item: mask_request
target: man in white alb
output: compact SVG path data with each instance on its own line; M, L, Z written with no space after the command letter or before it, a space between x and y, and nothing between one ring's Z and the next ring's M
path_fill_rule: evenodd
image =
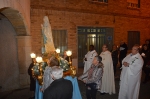
M140 86L141 75L142 73L143 60L140 54L139 53L139 47L138 45L134 45L132 49L132 53L128 55L124 58L122 62L123 66L122 65L122 70L120 78L120 83L119 98L117 99L138 99Z
M94 45L90 45L89 47L89 51L88 52L85 56L84 61L84 72L82 73L84 73L90 68L93 61L94 57L98 55L96 51L94 49Z
M102 62L104 66L103 71L102 84L100 92L101 92L101 95L105 95L103 94L108 93L111 95L111 94L115 94L115 85L114 76L113 63L111 53L112 52L108 51L108 46L104 44L102 48L102 51L100 55L102 58Z

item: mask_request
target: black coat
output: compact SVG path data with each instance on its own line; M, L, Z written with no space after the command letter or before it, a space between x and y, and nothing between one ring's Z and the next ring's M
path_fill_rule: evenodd
M120 44L120 48L124 48L124 50L121 50L119 56L120 59L122 59L126 57L127 52L128 48L126 44L125 43L121 45Z
M143 49L140 53L140 54L144 53L145 55L145 57L142 56L142 57L144 61L144 66L143 64L144 68L150 59L150 51L149 50L145 50Z
M116 65L117 65L118 61L118 50L114 50L116 51L110 51L112 52L112 56L113 64Z
M35 91L35 85L36 87L35 82L36 84L35 80L32 75L32 69L34 65L34 63L31 63L28 69L28 74L30 77L30 91Z
M72 99L73 90L73 86L71 81L61 78L61 79L54 80L51 84L44 92L44 94L43 99Z

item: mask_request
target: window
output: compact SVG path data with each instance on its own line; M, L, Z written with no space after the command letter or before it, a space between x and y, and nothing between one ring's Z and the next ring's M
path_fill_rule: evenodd
M140 32L138 31L128 31L128 48L131 50L133 46L133 45L138 44L140 44Z
M130 8L140 8L140 0L127 0L128 6Z
M63 55L63 53L66 49L67 51L67 31L65 30L52 30L53 39L55 48L59 48L60 50L60 55Z
M108 0L89 0L92 2L97 2L108 3Z

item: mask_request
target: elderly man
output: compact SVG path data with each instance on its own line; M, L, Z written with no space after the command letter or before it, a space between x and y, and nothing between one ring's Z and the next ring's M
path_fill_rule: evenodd
M94 45L90 45L89 47L89 51L88 52L85 56L84 61L84 72L82 73L84 73L91 67L92 63L93 60L96 55L97 57L97 53L94 49Z
M102 96L103 95L106 93L109 93L111 96L111 94L115 94L116 90L115 92L115 83L114 78L113 63L111 53L108 49L108 47L105 43L102 47L102 51L100 55L102 58L102 62L104 65L104 71L102 79L102 86L100 91Z
M73 87L72 82L68 80L62 78L63 76L63 69L59 68L61 67L54 66L53 68L52 66L51 76L54 80L51 84L44 92L44 94L43 99L72 99Z
M123 66L122 65L122 70L120 78L121 82L120 80L120 85L119 98L117 99L138 99L140 86L141 75L142 73L143 60L140 54L139 53L139 47L138 45L134 45L132 49L132 53L128 55L124 58L122 62Z

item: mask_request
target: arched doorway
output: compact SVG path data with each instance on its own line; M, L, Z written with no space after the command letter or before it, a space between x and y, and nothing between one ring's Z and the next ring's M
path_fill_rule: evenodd
M20 87L24 87L24 86L28 85L28 80L27 69L31 59L30 59L29 55L31 52L31 43L30 41L31 37L27 35L27 29L25 24L24 19L20 13L18 11L11 8L3 8L1 9L0 10L0 47L1 45L0 54L1 57L0 62L0 71L1 69L0 76L0 86L2 86L1 92L2 91L16 89Z

